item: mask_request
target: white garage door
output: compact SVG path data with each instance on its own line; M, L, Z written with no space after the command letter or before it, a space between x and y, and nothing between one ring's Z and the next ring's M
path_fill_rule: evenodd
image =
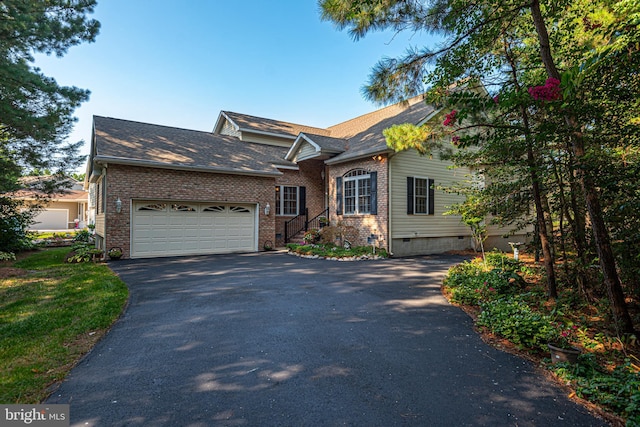
M70 228L68 222L69 214L68 209L48 209L38 213L33 219L34 223L32 224L31 228L35 230L61 230Z
M238 204L139 201L133 203L133 213L131 257L153 257L255 251L256 245L255 205Z

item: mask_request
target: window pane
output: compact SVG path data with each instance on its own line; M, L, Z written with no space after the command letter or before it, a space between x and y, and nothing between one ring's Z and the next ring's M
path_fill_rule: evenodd
M283 187L283 215L298 215L297 208L297 197L298 187Z
M344 186L344 214L351 214L355 213L356 209L356 182L352 180L346 181L345 179Z
M427 204L428 188L427 179L421 178L415 178L415 183L414 196L415 200L414 207L416 214L427 214Z
M358 179L358 205L357 209L359 213L370 213L371 209L371 182L370 178L365 178L363 179Z

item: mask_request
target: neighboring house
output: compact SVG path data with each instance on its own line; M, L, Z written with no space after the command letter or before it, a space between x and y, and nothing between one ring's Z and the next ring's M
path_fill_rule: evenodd
M46 180L56 179L49 176L32 176L21 178L20 183L25 187L13 193L12 197L34 204L42 204L43 208L37 212L29 229L33 231L58 231L84 228L87 224L88 192L83 189L83 184L71 178L65 178L64 190L48 195L39 188L41 183Z
M122 248L125 257L136 258L262 250L266 246L282 246L309 221L314 227L320 217L327 217L331 223L352 226L357 235L349 236L353 245L379 244L397 256L435 253L471 248L470 232L456 216L442 216L447 206L461 200L459 196L438 190L464 178L468 171L448 168L452 164L411 151L396 153L387 147L382 131L395 124L408 123L420 124L430 120L441 120L442 113L418 97L327 128L318 128L224 111L220 113L211 133L95 116L85 186L93 188L96 209L95 214L97 243L101 249ZM495 244L499 243L499 232L494 229ZM292 228L297 221L301 226Z

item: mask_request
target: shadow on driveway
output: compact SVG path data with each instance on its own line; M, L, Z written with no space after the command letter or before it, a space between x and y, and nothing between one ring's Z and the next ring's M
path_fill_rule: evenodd
M122 261L110 265L130 287L131 297L127 311L111 331L75 369L47 402L71 404L72 426L384 426L405 425L428 426L595 426L608 425L565 397L564 391L545 380L531 363L488 346L473 332L471 319L459 309L448 304L440 292L440 285L447 268L463 259L455 256L434 256L366 262L342 262L303 259L282 253L264 253Z

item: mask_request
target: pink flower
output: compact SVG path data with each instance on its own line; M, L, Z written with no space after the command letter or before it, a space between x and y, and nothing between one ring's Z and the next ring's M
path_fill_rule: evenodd
M453 126L457 112L456 110L452 110L450 113L445 116L445 120L443 121L443 125L446 126Z
M499 102L499 95L495 95L493 98L494 103L498 104Z
M453 145L457 146L459 143L460 137L456 135L454 135L451 140ZM486 285L486 282L485 283Z
M534 86L529 88L528 91L531 97L538 101L553 101L561 99L562 95L560 87L560 81L554 78L548 78L543 86Z

